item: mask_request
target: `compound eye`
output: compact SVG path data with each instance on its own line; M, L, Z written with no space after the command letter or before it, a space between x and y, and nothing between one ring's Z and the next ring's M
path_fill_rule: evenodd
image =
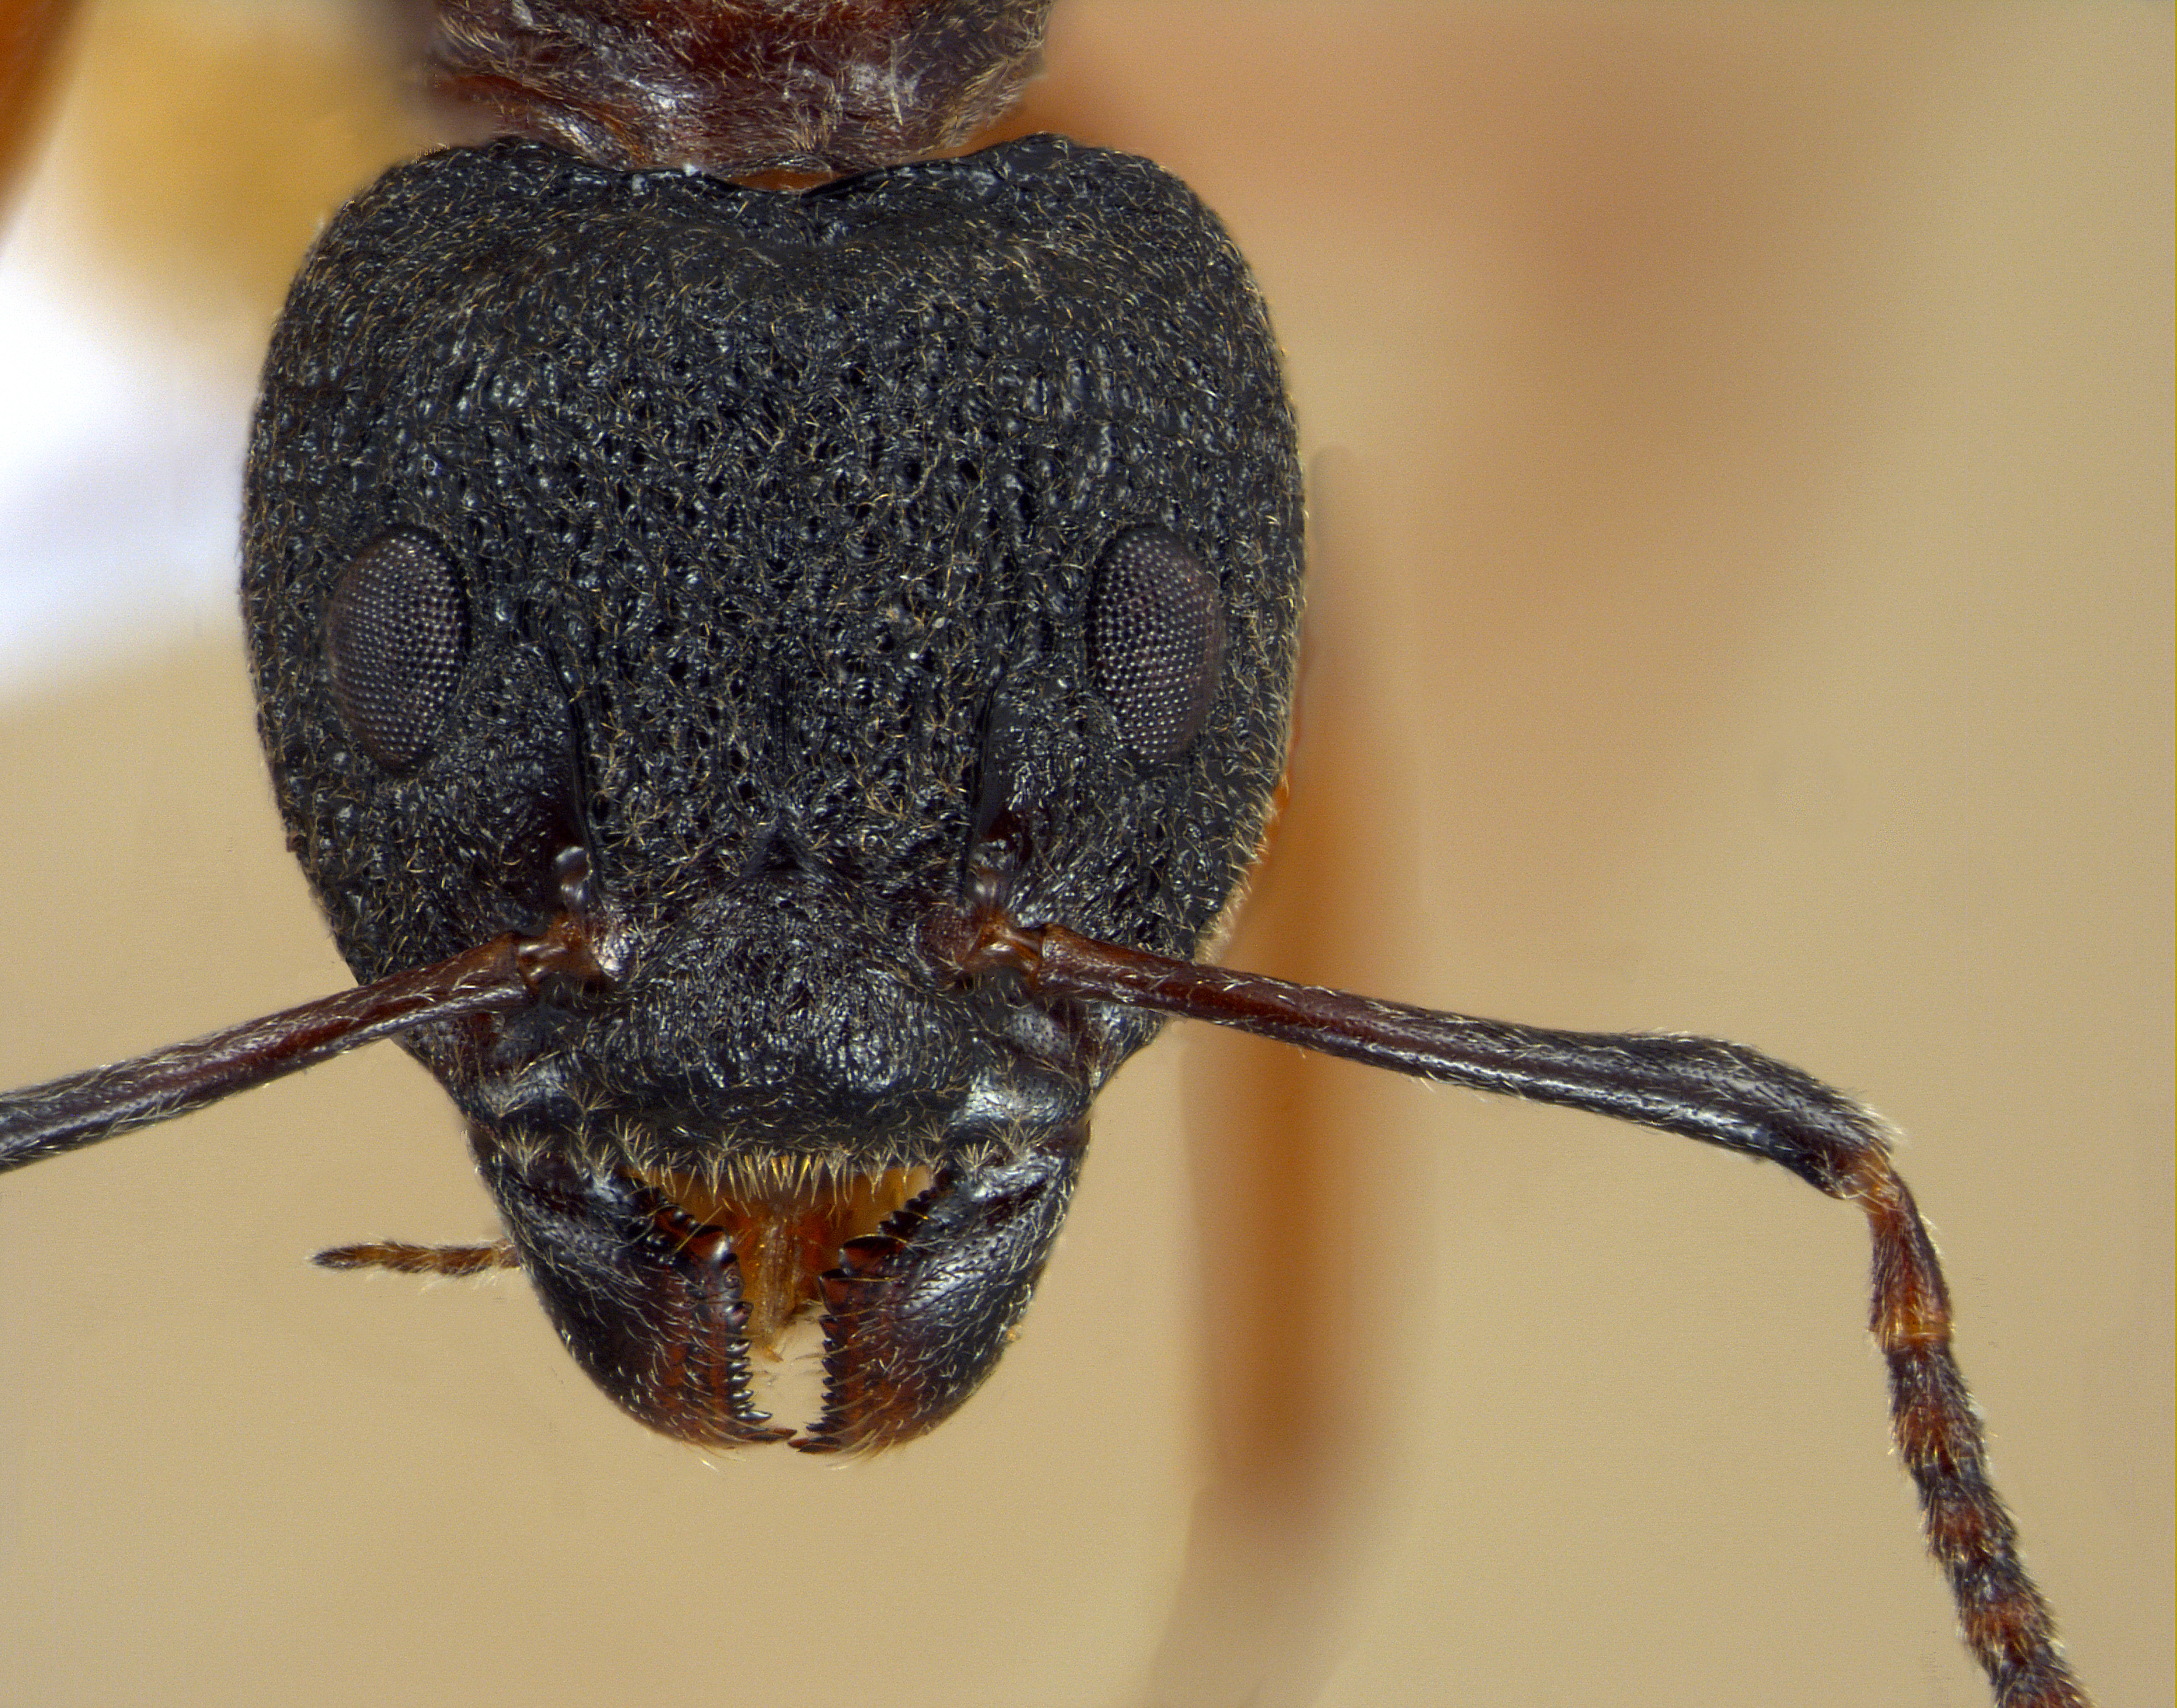
M358 744L385 769L397 775L414 771L428 758L467 652L466 602L455 572L433 539L412 530L399 530L382 536L359 553L340 576L326 611L325 641L334 698L341 718Z
M1216 580L1174 535L1153 526L1128 531L1111 543L1099 566L1092 598L1088 639L1089 663L1096 688L1110 707L1127 745L1144 761L1154 766L1176 758L1192 745L1205 723L1219 679L1224 637L1221 603Z

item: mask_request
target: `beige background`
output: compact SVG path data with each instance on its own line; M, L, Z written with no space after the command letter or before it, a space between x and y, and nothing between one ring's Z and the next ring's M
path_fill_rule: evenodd
M1313 461L1318 599L1293 810L1233 960L1393 996L1568 1026L1687 1028L1747 1039L1864 1093L1911 1133L1903 1164L1942 1237L2004 1487L2104 1708L2169 1701L2169 11L2166 8L1598 8L1065 1L1034 122L1158 157L1225 214L1275 306ZM491 1223L445 1100L387 1050L0 1183L0 1704L453 1701L1149 1705L1969 1705L1983 1700L1885 1443L1856 1216L1784 1177L1675 1141L1196 1035L1144 1056L1104 1103L1089 1177L1024 1336L985 1394L924 1444L843 1468L777 1452L709 1461L625 1423L562 1356L518 1278L461 1285L319 1274L302 1259L331 1241L479 1237ZM342 981L268 810L231 619L221 612L54 680L16 662L0 715L0 1084L57 1072L323 992ZM77 269L86 321L167 339L216 396L252 363L281 281L323 211L406 146L383 74L336 14L197 3L97 8L17 234ZM117 489L79 505L92 543L139 499ZM0 371L0 410L35 422L52 402Z

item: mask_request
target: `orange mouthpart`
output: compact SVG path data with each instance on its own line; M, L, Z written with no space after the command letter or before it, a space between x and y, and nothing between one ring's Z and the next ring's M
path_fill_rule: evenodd
M820 1299L819 1277L841 1265L841 1247L851 1240L876 1234L888 1218L930 1185L932 1171L922 1167L843 1174L822 1165L738 1172L715 1182L674 1172L643 1173L643 1180L671 1199L702 1228L724 1234L738 1262L742 1298L750 1313L743 1333L750 1349L776 1359L778 1340L795 1319Z

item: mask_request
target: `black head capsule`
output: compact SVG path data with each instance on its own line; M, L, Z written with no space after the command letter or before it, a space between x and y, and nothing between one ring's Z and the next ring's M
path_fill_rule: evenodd
M929 1427L981 1381L1026 1302L1072 1187L1094 1093L1156 1023L1126 1009L1021 1005L969 988L921 950L924 921L958 903L980 802L1004 801L1025 832L1007 905L1138 948L1191 958L1259 846L1283 757L1301 570L1301 493L1291 424L1268 322L1244 263L1189 192L1146 162L1039 137L953 161L892 167L800 194L601 166L527 142L445 153L396 172L346 210L319 241L274 337L249 462L244 596L277 797L344 952L366 981L539 923L568 848L583 854L584 910L613 921L623 974L503 1019L418 1029L409 1040L463 1107L523 1263L586 1369L645 1422L702 1440L765 1438L736 1361L806 1310L825 1317L832 1395L806 1445L876 1446ZM718 1233L660 1241L657 1199ZM696 1259L723 1238L733 1268Z

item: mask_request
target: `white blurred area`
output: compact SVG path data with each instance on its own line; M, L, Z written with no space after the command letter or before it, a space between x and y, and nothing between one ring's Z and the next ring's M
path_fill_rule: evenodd
M19 157L20 182L0 188L0 708L177 643L239 641L235 598L241 471L259 360L283 283L324 215L383 165L423 142L397 96L391 45L371 29L379 7L318 0L113 0L77 8L64 26Z
M91 247L72 225L63 183L46 173L0 243L0 705L30 697L182 637L238 636L235 592L240 475L254 373L189 346L151 314L101 290Z

